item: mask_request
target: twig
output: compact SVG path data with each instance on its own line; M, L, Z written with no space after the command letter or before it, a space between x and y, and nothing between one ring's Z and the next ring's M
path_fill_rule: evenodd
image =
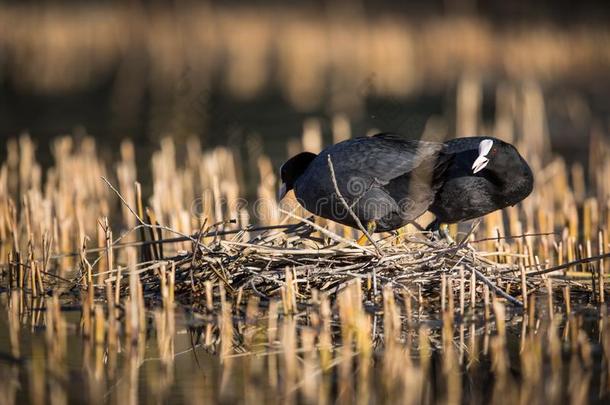
M490 237L479 239L469 242L470 243L479 243L492 240L510 239L514 239L528 237L540 236L557 235L557 233L555 232L544 232L540 233L526 233L519 235L506 235L502 236Z
M199 230L196 244L193 247L193 251L190 269L190 273L191 287L194 292L195 287L195 283L193 275L193 270L199 249L201 245L201 243L203 231L207 223L207 218L205 218Z
M119 198L129 211L137 218L138 222L142 225L147 225L130 206L120 193L106 178L102 176L102 180L108 185Z
M472 224L469 231L462 239L458 244L458 246L465 246L468 242L469 244L468 240L470 237L476 230L480 224L481 220L477 218Z
M495 291L499 295L506 299L513 304L520 307L523 307L523 303L517 299L508 294L504 291L495 285L495 284L479 271L475 268L466 263L465 262L465 267L469 269L470 271L475 273L475 275L479 280L487 285Z
M545 274L559 270L567 268L580 264L584 264L600 260L605 258L610 257L610 253L606 253L606 254L588 257L576 260L563 264L541 270L526 273L526 276L535 276Z
M113 249L118 249L128 247L139 247L154 244L168 244L196 240L200 233L195 233L191 235L174 237L172 238L158 239L154 241L136 241L125 243L118 243L118 241L123 239L126 235L143 227L148 227L168 230L160 225L153 225L146 224L135 226L120 236L112 243ZM250 227L232 230L222 231L212 231L201 234L201 238L205 237L222 236L239 233L244 231L255 232L280 229L287 229L293 227L297 227L303 224L288 224L286 225L278 225L255 227ZM67 252L50 256L50 259L58 259L66 257L80 256L80 252ZM88 254L103 252L108 248L104 247L96 247L94 248L89 248L84 252ZM172 231L171 233L177 233Z
M327 157L327 159L329 168L332 182L336 193L340 200L343 205L352 217L360 229L375 248L377 252L379 257L384 256L382 251L365 228L359 219L345 200L340 191L337 182L333 165L330 154Z
M304 222L319 231L326 235L337 242L344 243L356 248L364 252L371 254L372 252L368 249L340 236L333 232L318 225L313 222L285 210L278 208L280 212L300 221Z

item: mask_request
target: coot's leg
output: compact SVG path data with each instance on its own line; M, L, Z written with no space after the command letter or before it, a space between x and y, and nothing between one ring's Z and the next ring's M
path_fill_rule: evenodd
M401 239L403 238L403 237L406 233L406 226L402 226L395 231L395 240L393 241L397 242Z
M439 230L440 222L436 219L435 218L425 229L425 231L430 232L431 232L434 234L438 234Z
M440 231L440 232L448 243L450 244L454 244L456 243L455 241L451 236L448 229L448 224L446 223L441 223L439 227Z
M454 244L455 242L451 236L448 231L448 224L440 222L437 218L426 227L426 231L432 232L433 238L437 240L441 240L441 237L445 239L449 244Z
M374 221L369 221L366 226L368 234L372 236L372 235L375 231L376 227L376 222ZM358 244L362 246L366 245L368 241L367 235L363 233L363 234L357 241Z

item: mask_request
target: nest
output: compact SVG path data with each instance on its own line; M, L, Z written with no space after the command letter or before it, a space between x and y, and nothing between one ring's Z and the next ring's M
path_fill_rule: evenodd
M207 232L201 236L190 237L194 248L190 251L184 251L173 257L155 261L140 271L140 280L151 298L161 286L155 272L160 266L173 267L175 272L176 300L192 305L202 301L206 283L221 284L228 293L242 296L255 295L264 300L279 298L287 294L292 295L295 302L306 302L315 294L326 294L332 298L356 279L360 279L366 299L374 304L380 302L382 288L391 288L399 295L411 298L427 306L440 304L442 281L449 282L456 292L464 294L464 284L471 283L476 279L475 294L482 294L486 289L518 306L523 303L506 291L518 292L520 280L516 265L500 264L490 259L494 254L480 253L468 242L450 244L444 240L435 240L424 234L392 235L376 241L374 245L362 246L320 227L309 220L303 219L298 224L284 225L227 232Z

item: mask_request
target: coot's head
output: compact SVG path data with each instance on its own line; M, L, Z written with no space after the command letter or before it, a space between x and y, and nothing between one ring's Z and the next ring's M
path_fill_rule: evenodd
M282 200L288 191L292 190L296 181L305 171L313 160L318 155L308 152L301 152L288 160L280 167L280 177L281 183L278 195L278 200Z
M530 167L514 146L510 144L495 138L485 138L478 144L478 155L472 165L473 174L480 173L480 175L488 178L493 182L499 185L504 185L507 189L511 189L513 193L512 197L519 201L531 193L533 186L533 175Z

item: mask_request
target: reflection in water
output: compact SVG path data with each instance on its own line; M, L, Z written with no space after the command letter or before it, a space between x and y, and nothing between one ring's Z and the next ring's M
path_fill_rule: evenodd
M369 403L373 401L412 403L446 402L503 403L507 401L558 403L567 399L574 403L607 401L609 382L610 329L605 306L596 317L585 307L569 314L554 306L553 319L546 315L545 302L522 314L509 315L501 302L492 299L489 320L483 319L483 311L467 312L464 318L450 312L447 304L440 323L432 319L418 321L416 307L408 315L390 287L384 288L382 313L373 314L362 306L362 285L356 281L340 293L332 306L325 295L290 313L284 313L276 300L265 308L255 296L239 308L220 284L213 303L215 310L191 322L182 309L167 301L167 306L147 313L147 331L134 340L122 333L109 340L109 324L101 304L94 305L94 334L84 335L79 320L63 301L54 296L28 302L27 296L18 290L2 293L3 327L0 391L4 403L13 404L26 397L33 403L63 404L77 400L99 403L180 402L203 403L208 401L258 403L296 402L313 403Z

